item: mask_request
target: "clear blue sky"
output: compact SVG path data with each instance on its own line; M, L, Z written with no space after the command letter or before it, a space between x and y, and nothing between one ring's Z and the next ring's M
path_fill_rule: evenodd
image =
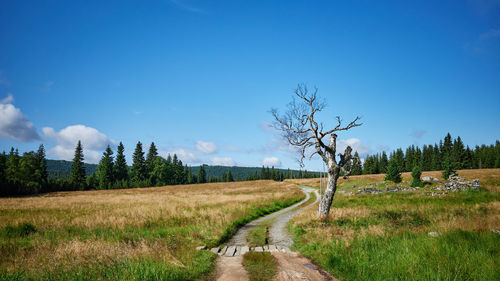
M105 144L123 141L129 157L138 139L147 145L153 140L163 154L176 152L188 164L234 164L244 166L257 166L279 162L283 168L298 168L293 156L277 135L265 126L272 120L268 111L273 107L284 109L298 83L317 86L329 105L322 115L323 122L333 124L336 114L347 120L361 114L364 125L339 136L343 143L350 143L364 154L416 144L437 143L448 131L470 145L494 143L500 134L500 1L334 1L35 1L5 0L0 2L0 150L9 150L12 145L24 152L44 143L51 159L71 159L76 139L82 139L88 162L97 162ZM306 163L307 169L319 169L319 160Z

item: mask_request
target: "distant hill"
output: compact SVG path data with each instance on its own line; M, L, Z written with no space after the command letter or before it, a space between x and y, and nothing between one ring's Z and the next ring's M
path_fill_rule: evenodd
M69 179L71 174L71 171L72 161L58 160L47 160L47 167L49 179L54 179L58 178ZM92 164L84 163L84 165L87 175L89 175L97 171L97 166L96 164Z
M246 179L247 177L255 174L260 175L262 167L248 167L230 166L232 167L224 166L216 166L204 165L205 170L208 178L211 176L220 177L230 169L232 174L235 181L238 177L242 180ZM190 168L194 175L197 175L200 166L194 166ZM284 174L288 173L288 169L277 169L276 167L275 171L276 170ZM290 170L293 176L300 172L297 170Z
M256 173L260 175L262 167L242 167L234 166L230 167L224 166L216 166L204 165L205 170L208 178L212 176L220 177L229 170L231 170L231 173L236 180L238 177L243 180L252 175ZM58 160L47 160L47 166L49 177L49 179L61 178L66 179L70 179L72 161ZM84 166L86 170L87 176L97 171L97 165L85 163ZM193 174L196 175L200 167L199 165L190 167ZM285 174L288 173L288 169L275 169ZM300 172L297 170L291 170L292 176L297 174Z

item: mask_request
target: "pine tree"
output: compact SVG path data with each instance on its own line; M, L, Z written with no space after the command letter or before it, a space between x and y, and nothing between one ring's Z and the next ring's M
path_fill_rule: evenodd
M113 173L114 169L113 156L112 157L113 152L110 147L109 144L104 152L102 157L97 168L98 168L99 178L99 189L107 189L111 188L114 182L114 177Z
M154 162L157 155L158 157L158 152L154 142L152 142L149 148L148 154L147 154L145 162L146 167L148 176L152 171L154 166Z
M443 179L448 180L449 177L456 174L456 170L455 172L454 167L451 157L452 156L448 156L444 158L443 165L444 170L442 173Z
M362 170L361 161L358 161L359 158L360 160L358 152L356 151L354 155L354 157L353 166L351 172L352 175L360 175L362 174Z
M401 182L402 178L401 179L400 167L399 169L398 159L395 157L391 157L388 164L386 178L385 176L385 180L389 180L394 182L397 183Z
M233 177L230 169L228 169L226 176L226 180L224 181L229 182L233 182L234 180L234 178Z
M48 182L48 175L46 158L45 151L43 144L41 144L38 149L37 154L36 152L37 165L36 174L37 180L39 184L42 188L46 187Z
M206 173L204 167L204 165L201 165L198 171L197 182L198 183L206 183Z
M415 165L412 170L412 181L411 186L414 187L419 187L423 186L423 181L422 183L420 176L421 178L421 167L420 169L419 165Z
M385 151L383 151L380 159L379 170L380 173L387 173L388 160L387 155Z
M11 150L7 158L6 173L6 177L7 181L11 184L16 184L20 183L20 172L19 174L20 168L20 157L17 149L15 149L11 146Z
M86 173L83 161L84 159L83 149L80 141L79 140L75 149L75 152L72 164L71 175L71 182L74 186L76 188L83 190L85 186L86 180Z
M147 177L144 155L144 153L142 149L142 143L139 141L136 146L135 150L133 154L133 161L131 171L131 178L133 182L134 182L136 186L141 185L143 185Z
M125 157L124 152L124 146L122 142L121 141L117 149L117 154L115 159L114 170L114 176L117 182L118 181L124 181L128 180L128 168Z
M464 165L465 152L464 145L459 135L455 141L454 140L452 151L452 160L454 163L454 167L457 169L463 169Z
M192 184L195 183L195 182L191 168L188 169L187 178L187 182L188 184Z
M4 150L0 155L0 187L5 185L6 187L7 183L7 175L6 177L7 169L7 156ZM0 190L0 195L3 194L4 191Z

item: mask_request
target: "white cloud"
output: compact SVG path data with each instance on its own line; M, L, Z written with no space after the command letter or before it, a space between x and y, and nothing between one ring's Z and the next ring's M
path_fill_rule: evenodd
M8 93L7 97L4 98L0 100L0 104L8 104L13 102L14 101L14 97L13 96L11 93Z
M217 146L212 142L197 141L195 146L198 151L205 154L212 154L217 151Z
M366 155L370 153L371 153L371 148L361 142L359 139L355 138L349 138L351 139L343 140L337 140L337 152L342 153L343 153L346 147L350 145L353 150L353 153L357 151L359 155Z
M7 97L1 100L0 107L0 138L10 139L15 141L22 142L26 142L36 140L40 140L41 138L33 124L29 120L26 116L23 115L20 109L9 103L13 101L12 95L8 95Z
M169 154L173 157L174 154L176 154L179 160L180 159L183 163L184 164L194 164L199 163L199 160L197 156L191 151L187 149L181 148L177 148L175 149L169 149L165 150L161 149L160 148L159 153L162 157L167 158Z
M214 157L210 159L212 160L211 161L212 165L229 166L235 166L236 164L232 158L228 157Z
M269 166L280 167L281 165L281 161L276 157L268 157L263 159L262 164L264 166Z
M56 146L48 150L48 155L64 160L72 160L74 154L74 150L79 140L81 141L84 151L85 162L92 163L98 163L102 152L106 147L108 145L116 145L116 142L94 128L83 125L71 125L57 132L52 127L44 127L42 130L47 137L53 139L57 142Z

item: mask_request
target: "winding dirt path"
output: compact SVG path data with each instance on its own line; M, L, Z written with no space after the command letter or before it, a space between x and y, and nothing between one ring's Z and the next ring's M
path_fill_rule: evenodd
M227 244L229 246L243 246L248 245L246 238L249 231L256 227L261 223L270 219L275 218L275 223L271 226L270 231L270 241L283 241L292 242L291 237L286 230L286 225L293 215L303 209L303 208L297 210L291 211L305 202L309 200L311 192L318 192L314 189L309 187L301 186L301 190L306 194L306 198L299 202L293 205L276 212L267 215L253 221L240 228L234 236L230 240ZM271 229L274 229L273 235L271 237ZM274 226L277 221L279 221L279 225ZM285 244L290 244L285 247L289 247L291 246L290 242ZM318 198L319 196L315 197Z
M249 223L240 229L232 239L228 242L227 246L247 246L246 237L250 230L266 220L275 219L269 229L269 237L270 243L275 249L276 247L286 249L293 245L293 237L287 231L287 224L294 215L317 203L319 199L318 191L310 187L300 186L301 190L306 194L306 198L300 202L279 211L260 218ZM278 265L276 277L272 280L286 281L297 280L312 280L316 281L325 280L338 280L312 263L309 259L296 252L287 251L273 250L269 250L276 260ZM249 280L248 275L242 264L241 265L243 256L239 255L237 256L220 256L217 261L216 280L221 281L226 281L239 280L244 281ZM316 200L312 203L300 208L296 208L310 199L310 192L316 193Z

